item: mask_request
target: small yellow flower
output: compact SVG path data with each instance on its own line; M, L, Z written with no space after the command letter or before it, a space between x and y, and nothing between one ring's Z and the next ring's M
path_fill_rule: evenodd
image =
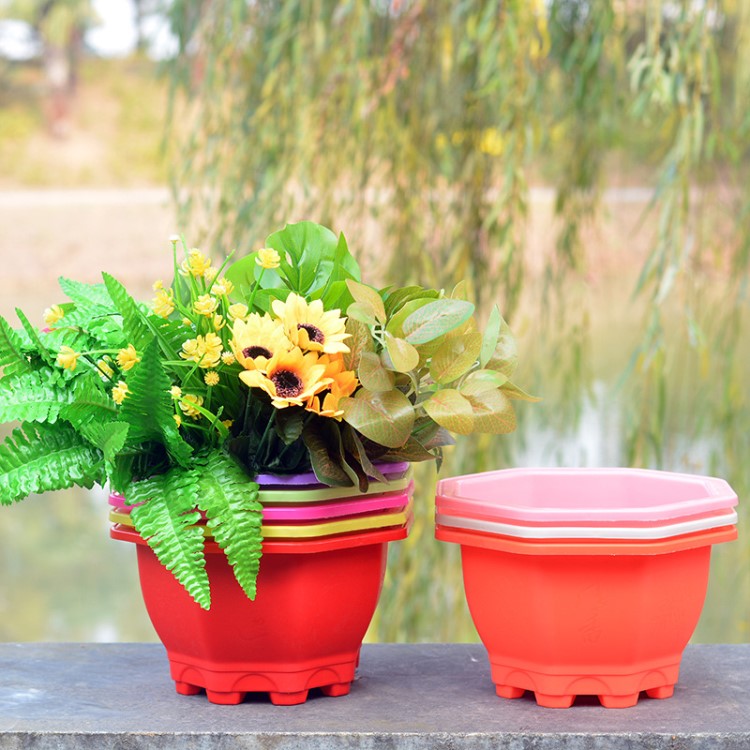
M204 273L204 277L209 284L215 279L218 273L218 269L213 267L209 267Z
M198 314L209 317L213 316L219 304L218 299L207 294L198 297L193 304L193 311Z
M233 365L236 361L235 357L233 353L228 351L224 351L221 356L221 360L224 365L229 366Z
M183 396L178 405L185 415L196 419L198 419L202 416L196 407L201 407L203 403L203 396L188 393Z
M74 351L70 346L61 346L57 358L57 364L65 369L72 371L76 368L78 358L81 356L81 353Z
M155 314L163 318L167 318L174 311L175 307L172 290L167 290L162 288L158 290L156 295L153 300L152 308Z
M169 391L170 395L173 399L179 399L182 395L182 389L178 386L176 385L171 387Z
M129 390L127 385L124 381L120 380L112 390L111 394L113 399L116 404L120 405L129 394Z
M45 309L43 316L44 322L49 326L53 325L60 321L64 316L64 311L60 305L54 305L49 308Z
M211 369L217 367L220 361L223 348L222 340L214 333L207 333L205 337L199 335L195 339L191 339L183 343L180 355L183 359L191 360L199 364L200 368Z
M215 331L221 330L227 324L223 316L219 314L215 314L213 318L213 326Z
M256 263L264 269L274 269L279 267L280 263L280 258L279 254L275 249L269 248L263 248L257 251Z
M180 273L184 276L205 277L211 266L211 260L204 255L200 250L193 248L188 253L188 258L180 265Z
M134 346L131 343L127 348L121 349L116 356L117 363L122 370L127 371L131 369L137 363L141 361L139 356L138 356Z
M182 419L181 415L176 414L172 414L178 428L181 427L182 423Z
M215 386L219 384L220 378L219 374L216 371L212 370L207 372L204 376L204 382L209 386Z
M185 317L183 317L181 323L185 326L190 327L193 325L193 321L189 318Z
M222 420L222 424L228 429L231 429L233 425L234 421L235 420L229 419L225 419L227 420Z
M164 289L164 285L162 280L159 280L155 281L152 287L153 291L158 291Z
M236 303L229 306L228 311L229 317L233 320L244 320L247 316L249 311L247 305L240 303Z
M229 295L234 289L233 283L229 279L223 278L214 283L212 287L212 292L218 296Z

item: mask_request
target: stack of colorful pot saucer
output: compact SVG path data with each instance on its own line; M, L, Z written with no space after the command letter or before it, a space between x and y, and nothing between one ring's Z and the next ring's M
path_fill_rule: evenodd
M569 707L577 695L594 694L607 708L635 705L642 690L652 697L670 697L677 680L682 653L699 620L707 588L711 545L736 539L736 495L724 480L666 472L623 469L515 469L441 480L437 489L436 538L461 545L465 592L474 623L488 651L498 695L516 698L532 689L540 706Z
M372 482L365 494L353 488L330 487L320 484L311 473L287 477L262 474L256 479L261 486L259 499L263 507L263 524L261 529L264 540L296 540L317 539L344 534L369 532L381 529L402 528L406 530L412 519L411 500L413 484L407 464L386 465L384 474L389 480L387 484ZM122 527L134 527L130 514L132 509L121 495L111 494L110 499L110 521ZM204 526L205 538L212 539L209 530Z

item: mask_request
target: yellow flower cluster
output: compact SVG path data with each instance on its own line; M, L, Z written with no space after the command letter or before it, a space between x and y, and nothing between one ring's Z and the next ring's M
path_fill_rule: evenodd
M244 318L236 317L233 324L231 346L236 360L243 368L240 377L246 385L263 389L270 397L275 408L299 406L323 416L341 419L343 412L339 407L340 399L351 395L359 384L355 373L345 368L343 355L350 350L344 342L350 336L345 331L345 321L338 310L325 311L320 299L309 303L301 296L291 293L285 301L275 300L272 306L275 316L251 314Z
M223 348L223 344L221 338L215 333L208 332L205 336L198 335L195 339L190 339L182 344L182 350L179 355L184 359L192 361L198 364L200 368L209 369L216 368L221 359Z

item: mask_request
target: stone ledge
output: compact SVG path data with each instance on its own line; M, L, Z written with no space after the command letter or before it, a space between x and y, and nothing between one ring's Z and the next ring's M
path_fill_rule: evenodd
M620 710L602 708L595 699L578 699L571 710L540 709L529 694L513 702L495 697L485 651L480 644L380 644L364 646L358 677L348 697L328 698L313 694L306 704L292 707L273 707L264 696L237 706L212 706L203 695L187 697L174 693L163 648L157 644L0 644L0 750L115 748L144 748L202 750L231 748L323 749L486 750L501 748L512 750L662 750L747 750L750 746L750 645L699 645L687 647L674 697L663 701L642 697L636 707Z

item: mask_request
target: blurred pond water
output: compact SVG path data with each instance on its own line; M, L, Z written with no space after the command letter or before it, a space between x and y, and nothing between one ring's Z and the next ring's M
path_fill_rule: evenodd
M536 321L542 309L528 302L511 325L517 335L522 364L516 380L523 387L545 398L540 404L518 403L519 429L513 435L460 441L449 453L440 476L508 466L596 466L627 464L626 428L636 408L629 390L615 387L640 336L644 302L632 303L633 280L618 273L604 274L583 290L589 321L585 347L575 357L566 352L566 342L540 335ZM71 490L32 498L0 512L1 567L0 594L0 641L133 641L156 640L141 600L133 546L108 539L106 491ZM433 540L432 509L435 475L433 467L417 468L416 523L409 539L392 547L383 598L368 638L380 640L476 640L476 636L463 600L458 550ZM703 474L718 466L740 496L740 541L716 547L713 553L710 589L695 641L702 642L738 642L750 639L750 543L745 534L750 513L743 501L750 489L750 474L741 455L724 462L726 412L704 413L703 428L698 436L678 419L665 430L662 468ZM169 232L161 227L155 242L137 244L144 263L132 254L128 273L135 278L137 268L149 270L134 280L146 299L152 280L167 273L154 258L159 238ZM679 407L689 412L705 385L696 369L676 361L671 379ZM56 274L48 271L23 288L23 309L34 314L58 299L51 291ZM0 312L10 318L15 301L4 295ZM747 347L736 353L744 372L750 371ZM5 294L13 293L15 284L4 278ZM0 438L11 429L0 425ZM161 213L157 221L168 226Z

